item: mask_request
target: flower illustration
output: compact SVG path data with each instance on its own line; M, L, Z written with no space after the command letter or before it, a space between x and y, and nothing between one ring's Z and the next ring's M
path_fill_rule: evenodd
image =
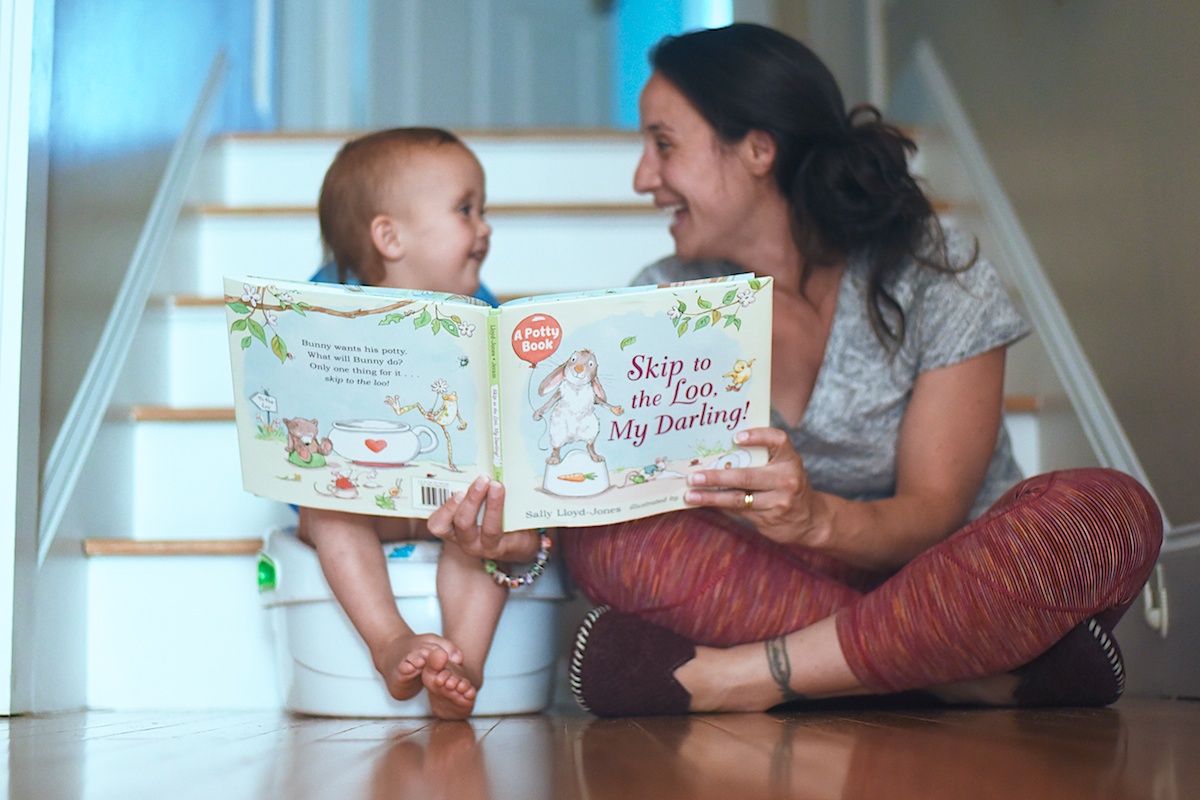
M465 323L461 323L458 327L460 335L466 337L470 338L473 334L476 328L475 324Z
M431 389L434 393L440 395L444 393L448 390L448 383L442 379L438 379L433 382Z
M755 293L750 289L746 288L738 291L736 296L736 300L742 307L746 307L755 301Z
M681 312L677 306L673 306L668 309L667 314L668 318L674 320L680 318Z
M256 308L261 301L261 287L252 287L243 283L244 292L240 299L252 308Z

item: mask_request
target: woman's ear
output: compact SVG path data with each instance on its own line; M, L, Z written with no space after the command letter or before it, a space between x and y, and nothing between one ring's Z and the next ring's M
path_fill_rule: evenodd
M399 223L392 217L381 213L371 220L370 232L373 245L386 261L396 262L401 260L404 254L404 250Z
M755 176L762 177L771 173L777 153L776 141L765 131L758 129L752 129L746 135L741 143L742 156Z

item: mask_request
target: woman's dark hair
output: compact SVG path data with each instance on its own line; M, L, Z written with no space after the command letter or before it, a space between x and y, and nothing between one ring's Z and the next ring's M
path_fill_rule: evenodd
M808 267L835 264L854 250L867 248L873 266L869 277L868 310L873 329L885 347L894 352L903 340L905 329L904 311L890 292L890 281L908 257L937 270L955 271L968 265L952 265L932 204L909 171L907 159L916 149L915 143L898 128L883 121L879 111L870 105L855 106L848 113L835 79L823 62L807 47L782 32L755 24L737 23L731 26L663 38L649 56L655 72L675 86L728 144L740 142L751 130L761 130L773 138L777 152L773 174L791 209L794 236Z

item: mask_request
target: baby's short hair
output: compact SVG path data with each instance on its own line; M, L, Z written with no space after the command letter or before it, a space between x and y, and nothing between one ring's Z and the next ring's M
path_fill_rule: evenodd
M370 223L383 209L387 189L394 176L396 162L416 148L453 144L466 148L455 134L443 129L430 127L404 127L378 131L346 142L338 152L326 173L318 200L318 214L325 258L336 262L338 278L342 282L352 273L363 285L377 284L384 279L383 259L373 245L370 234Z

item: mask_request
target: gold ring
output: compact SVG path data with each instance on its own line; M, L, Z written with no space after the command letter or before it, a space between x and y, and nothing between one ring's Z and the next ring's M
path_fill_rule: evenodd
M744 504L744 508L748 510L752 508L754 500L754 496L753 492L748 491L745 492L743 500Z

